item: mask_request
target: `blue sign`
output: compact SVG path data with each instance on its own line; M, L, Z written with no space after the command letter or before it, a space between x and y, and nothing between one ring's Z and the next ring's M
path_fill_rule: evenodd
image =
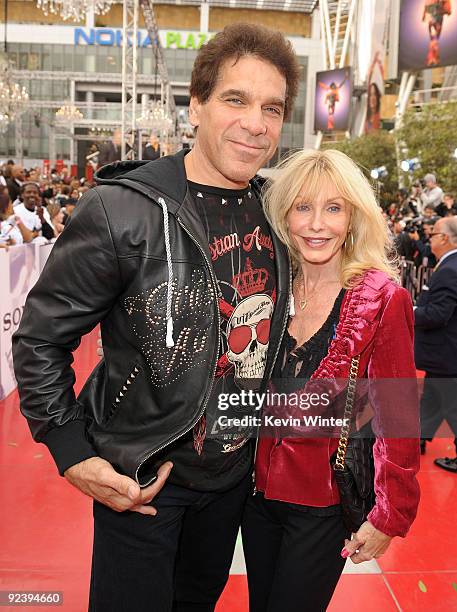
M74 44L78 45L115 46L122 47L122 29L100 28L86 28L76 27L74 30ZM181 49L185 48L192 49L198 49L214 35L203 33L197 33L171 32L167 31L165 39L165 48L174 48ZM138 47L153 47L149 34L145 31L137 31L137 41ZM128 44L131 45L131 40L128 40Z
M122 46L122 30L118 29L102 28L92 28L88 29L78 27L74 29L74 44L77 45L84 44L88 45L107 46ZM139 30L137 33L137 41L139 47L145 47L152 46L148 32L143 33ZM129 39L129 44L132 44Z

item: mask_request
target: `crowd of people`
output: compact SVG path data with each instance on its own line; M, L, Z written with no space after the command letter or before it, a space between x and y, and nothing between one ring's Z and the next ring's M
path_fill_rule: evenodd
M64 166L58 173L54 167L48 175L44 175L41 168L37 167L26 170L22 165L16 163L12 160L8 160L0 169L0 247L7 247L30 242L46 242L58 238L62 232L68 218L72 213L80 197L94 185L83 178L79 179L71 175L68 168Z
M41 167L26 169L12 159L0 166L0 247L4 248L30 242L45 242L58 238L64 229L66 221L73 211L81 196L95 184L89 180L72 176L68 167L64 166L59 170L53 168L45 175ZM97 154L91 161L94 169L119 160L121 156L120 137L120 130L115 130L112 139L94 150ZM143 151L143 160L152 161L161 157L161 148L157 136L152 134Z
M435 174L428 173L422 180L414 182L411 189L400 189L397 195L396 201L389 206L385 213L396 239L396 244L399 256L406 260L414 263L416 267L423 266L432 268L437 264L436 256L431 249L430 238L435 224L440 218L457 216L457 205L454 194L449 192L444 192L438 184Z
M434 174L428 173L421 179L413 182L410 189L403 188L399 190L394 201L384 210L384 215L395 238L396 251L401 260L401 276L402 284L410 293L414 301L418 298L424 283L428 281L438 261L437 254L432 247L431 238L434 233L436 224L440 219L457 217L457 203L454 193L446 192L440 187Z
M45 176L40 167L26 169L21 165L11 160L0 167L0 219L1 225L0 248L34 241L53 240L61 234L68 218L72 213L80 197L95 184L86 179L71 176L68 167L64 166L59 172L54 168ZM420 288L419 277L432 271L438 261L431 247L430 240L436 222L441 218L457 216L457 202L454 194L442 191L434 174L426 174L423 179L413 183L411 189L400 188L395 199L386 209L384 215L394 235L397 252L405 264L403 270L403 283L416 299ZM161 154L158 141L151 138L145 159L156 159ZM119 156L115 154L103 160L106 164L116 160Z

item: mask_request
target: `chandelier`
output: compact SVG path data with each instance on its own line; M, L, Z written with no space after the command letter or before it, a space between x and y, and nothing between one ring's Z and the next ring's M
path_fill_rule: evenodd
M173 120L164 104L158 100L150 103L148 107L137 120L137 127L141 129L148 129L157 132L167 133L173 126Z
M24 112L28 102L29 97L25 87L20 85L13 80L12 73L12 67L6 56L2 54L0 56L0 131L5 132L9 124L17 116Z
M55 112L56 120L60 123L73 123L83 119L83 115L77 107L72 104L66 103Z
M47 15L50 13L55 14L59 14L63 20L69 20L80 21L84 20L87 14L93 9L96 14L106 14L110 9L114 1L115 0L37 0L37 6Z

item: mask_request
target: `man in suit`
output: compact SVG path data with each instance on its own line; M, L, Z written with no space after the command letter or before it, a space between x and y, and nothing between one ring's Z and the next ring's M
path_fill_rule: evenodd
M10 197L13 203L17 201L20 195L22 185L25 179L24 168L20 165L16 164L12 166L11 173L11 177L6 180L7 187L10 195Z
M155 134L151 134L149 141L144 148L142 156L143 160L147 160L152 161L160 158L161 154L159 140Z
M424 392L421 401L421 446L424 453L426 440L431 440L443 420L447 421L455 436L455 442L457 450L457 265L457 217L444 217L436 222L430 237L432 251L439 261L432 276L429 287L424 286L415 309L415 353L416 367L425 371ZM435 464L444 469L457 474L457 458L446 458L435 459Z
M104 143L100 149L99 162L100 167L108 164L117 161L121 160L121 129L116 129L113 134L111 142Z

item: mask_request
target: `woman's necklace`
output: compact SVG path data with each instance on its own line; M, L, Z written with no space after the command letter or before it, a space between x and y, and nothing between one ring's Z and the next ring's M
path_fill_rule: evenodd
M297 277L295 282L298 290L298 298L299 308L303 311L317 292L323 286L317 286L311 294L305 295L305 286L303 276L300 281ZM333 283L339 281L329 281ZM300 296L303 295L303 297Z
M310 294L306 296L305 293L304 280L300 281L296 280L298 281L296 282L299 294L299 308L303 311L306 307L311 299L317 291L317 288ZM304 295L303 296L302 298L300 294Z

